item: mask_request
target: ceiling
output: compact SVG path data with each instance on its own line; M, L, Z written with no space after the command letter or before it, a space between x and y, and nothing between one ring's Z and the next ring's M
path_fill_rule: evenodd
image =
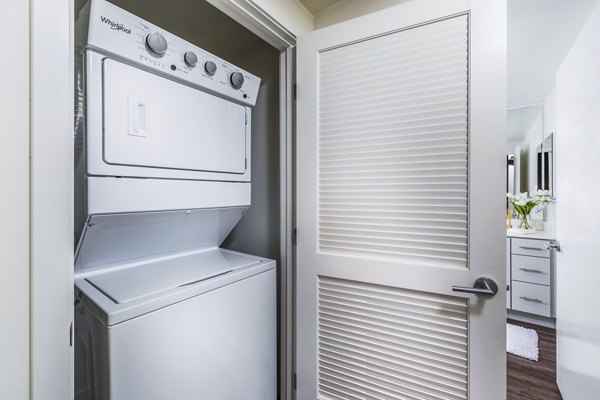
M301 3L314 15L335 4L343 0L300 0Z
M508 0L508 106L512 107L544 102L555 86L555 74L572 44L598 0Z

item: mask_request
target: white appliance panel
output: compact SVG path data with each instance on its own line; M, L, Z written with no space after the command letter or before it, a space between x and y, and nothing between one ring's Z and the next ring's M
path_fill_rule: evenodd
M163 180L169 180L181 186L186 186L184 182L192 180L197 181L250 182L251 176L251 117L250 108L246 108L247 123L245 123L245 152L247 160L247 167L244 173L217 172L188 169L183 169L108 163L105 159L104 139L105 119L104 101L105 94L104 63L110 60L104 55L89 50L85 52L86 76L86 101L85 168L88 179L92 177L128 177L159 178ZM132 111L133 118L140 118L145 113L148 119L154 115L154 107L144 98L133 94L131 105L128 98L121 105L121 112L126 112L128 120L126 130L130 130L129 116L130 108L138 102L145 103L137 115ZM152 128L147 120L145 125L132 123L131 130L134 134L130 135L133 142L151 139L148 135L148 130ZM178 84L168 78L162 77L148 73L149 76L161 79L170 86L175 85L175 90L159 93L164 99L169 101L179 93L179 88L183 87L190 90L195 90L190 87ZM175 120L191 118L179 111ZM204 113L202 108L193 108L193 115L199 115ZM209 207L201 202L195 202L192 208ZM153 197L162 195L154 188L150 188ZM174 190L183 191L190 189L188 184L187 188L179 187ZM155 208L153 210L174 209L168 206L161 208ZM139 70L140 74L144 74L143 70ZM88 192L88 200L92 195ZM206 92L201 94L209 96ZM165 111L160 111L163 116ZM215 100L221 99L215 96ZM129 149L120 149L126 151Z
M99 214L141 212L163 210L171 210L247 206L251 205L251 182L243 182L200 181L169 179L147 179L104 177L88 177L86 181L88 194L87 203L87 210L90 215Z
M240 105L110 59L105 59L103 63L104 159L108 164L242 174L246 171L246 108Z
M270 400L276 398L276 352L273 343L277 342L275 322L275 270L267 272L121 324L109 331L109 347L111 393L109 399L114 400L142 399L146 400L189 399L191 393L197 393L198 398L225 400Z
M150 23L106 1L92 0L89 12L89 29L86 43L88 48L101 51L106 54L133 62L145 69L155 71L179 81L184 81L192 85L242 104L254 106L256 102L261 80L252 74ZM147 44L149 35L162 37L166 44L166 49L163 54L154 53ZM233 86L231 76L237 73L243 76L243 85L238 88ZM185 61L185 55L193 52L197 59L197 64L191 65ZM212 74L206 68L207 63L213 63L215 68Z
M198 295L115 325L108 327L85 305L76 314L79 337L77 343L83 348L77 353L83 361L98 355L93 364L81 365L82 372L88 377L85 387L78 390L95 398L118 400L142 399L146 400L189 399L192 393L200 399L237 400L271 400L276 398L276 340L276 270L266 271Z

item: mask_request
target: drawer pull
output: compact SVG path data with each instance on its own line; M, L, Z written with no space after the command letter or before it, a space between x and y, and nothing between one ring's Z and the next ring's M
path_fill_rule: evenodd
M544 302L542 300L538 299L531 298L524 296L522 296L519 298L525 301L536 303L543 304Z
M524 268L518 268L521 270L525 272L535 273L542 274L544 273L544 271L536 269Z
M541 251L547 251L546 249L534 247L524 246L520 246L520 248L524 250Z

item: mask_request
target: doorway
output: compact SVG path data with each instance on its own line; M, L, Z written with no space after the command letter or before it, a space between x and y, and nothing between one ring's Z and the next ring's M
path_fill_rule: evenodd
M561 81L577 78L563 69L563 65L568 62L582 32L590 23L589 19L598 1L550 2L508 0L508 99L506 145L507 229L506 245L508 294L507 299L507 396L508 400L529 399L533 400L577 398L564 382L560 387L561 353L556 351L561 339L561 323L571 312L560 312L572 296L559 289L567 285L561 276L568 267L561 251L565 230L564 219L560 220L559 213L574 194L563 189L569 185L570 165L561 160L561 154L573 146L565 137L567 127L564 108L567 103L562 100ZM563 352L563 360L569 355ZM575 280L569 277L572 286Z

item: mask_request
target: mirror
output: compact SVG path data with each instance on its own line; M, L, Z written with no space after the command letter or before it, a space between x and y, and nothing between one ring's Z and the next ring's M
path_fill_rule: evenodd
M553 169L554 165L553 160L553 133L550 133L540 144L537 149L537 176L536 185L538 189L550 191L550 195L553 196Z
M546 177L544 173L544 163L546 147L541 144L543 140L543 105L538 105L512 108L507 111L507 127L506 192L514 194L525 192L534 193ZM538 158L540 167L538 175Z

